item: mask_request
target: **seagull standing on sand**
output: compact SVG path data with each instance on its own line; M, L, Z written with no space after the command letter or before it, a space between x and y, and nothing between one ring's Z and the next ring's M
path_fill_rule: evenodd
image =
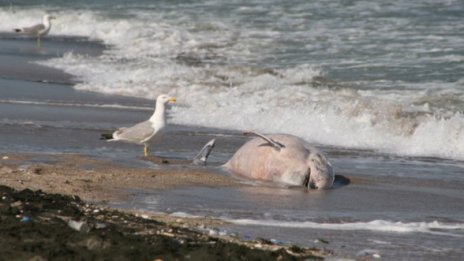
M149 147L148 142L154 138L159 139L163 131L166 124L165 105L169 102L176 102L176 99L163 94L157 97L156 103L156 107L154 112L152 116L146 121L141 122L131 127L124 127L117 130L111 134L102 134L100 139L104 140L113 141L121 141L138 144L140 145L144 145L144 156L147 157L149 153Z
M37 42L39 49L40 47L40 38L45 35L50 31L51 27L51 21L52 19L56 19L56 17L49 15L44 15L43 18L43 23L39 24L29 27L18 28L14 30L15 32L29 35L35 37L37 37Z

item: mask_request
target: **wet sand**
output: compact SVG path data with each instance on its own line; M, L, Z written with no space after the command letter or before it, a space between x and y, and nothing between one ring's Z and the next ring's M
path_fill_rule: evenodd
M0 171L2 179L1 184L20 190L24 189L41 190L45 192L72 195L76 195L84 200L96 203L118 200L126 198L132 190L152 189L150 190L170 189L175 187L198 186L208 186L221 187L236 186L240 184L238 180L230 176L219 173L217 168L213 168L190 166L187 161L179 161L186 164L161 163L169 160L151 156L140 161L158 162L163 165L156 169L126 166L113 161L102 160L75 154L54 155L50 154L15 154L3 153Z

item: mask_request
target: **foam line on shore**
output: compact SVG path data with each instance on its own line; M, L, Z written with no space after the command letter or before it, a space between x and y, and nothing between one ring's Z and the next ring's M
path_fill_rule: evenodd
M364 230L378 232L407 233L426 233L438 235L443 235L463 238L464 234L458 234L452 232L455 231L459 233L464 231L464 223L444 223L435 221L431 222L397 222L382 220L375 220L368 222L336 223L322 223L306 221L304 222L291 222L271 220L236 219L225 219L229 222L239 225L253 225L274 227L297 228L305 228L329 230L351 231Z

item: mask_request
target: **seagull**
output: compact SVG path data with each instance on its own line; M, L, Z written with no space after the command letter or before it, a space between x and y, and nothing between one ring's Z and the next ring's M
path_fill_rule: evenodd
M37 37L37 44L40 49L40 38L45 35L50 31L51 27L51 21L52 19L56 19L56 17L49 15L45 15L44 14L42 23L30 27L26 27L18 28L14 29L15 32L24 34L29 35L35 37Z
M165 109L165 105L168 103L172 103L176 102L176 98L163 94L157 97L155 110L152 116L147 120L130 127L122 127L110 134L101 134L101 140L114 141L121 141L138 144L140 145L144 145L144 156L147 157L149 153L149 147L148 142L154 138L159 139L163 131L166 124Z

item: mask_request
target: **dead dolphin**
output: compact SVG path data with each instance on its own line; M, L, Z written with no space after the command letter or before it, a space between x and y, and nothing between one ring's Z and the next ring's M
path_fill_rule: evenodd
M307 142L300 138L289 134L272 134L266 136L257 132L250 131L243 134L258 136L249 141L239 148L228 162L223 165L223 168L235 174L252 179L271 181L296 186L303 186L315 189L326 189L332 187L335 177L331 164L321 152ZM206 144L201 151L195 158L196 164L205 164L207 158L214 145L214 139Z

